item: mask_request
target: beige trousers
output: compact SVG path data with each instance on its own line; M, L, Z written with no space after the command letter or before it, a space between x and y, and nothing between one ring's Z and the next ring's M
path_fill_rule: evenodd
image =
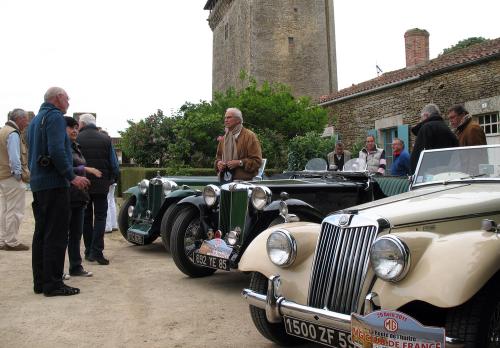
M17 238L20 225L24 216L25 206L25 195L26 185L21 181L16 180L13 176L9 178L0 180L0 247L6 244L12 247L16 246L21 243Z

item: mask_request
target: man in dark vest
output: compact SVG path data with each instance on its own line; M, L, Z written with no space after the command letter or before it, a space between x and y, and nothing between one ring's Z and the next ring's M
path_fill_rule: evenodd
M104 244L104 235L107 212L107 196L109 187L118 177L119 173L118 164L112 148L111 138L106 134L97 130L95 117L91 114L82 114L79 119L80 131L77 140L81 147L82 153L89 167L94 167L102 172L102 176L99 178L91 174L88 175L91 185L89 189L90 200L85 211L83 233L85 248L85 258L89 261L96 261L102 265L108 265L110 261L103 256Z

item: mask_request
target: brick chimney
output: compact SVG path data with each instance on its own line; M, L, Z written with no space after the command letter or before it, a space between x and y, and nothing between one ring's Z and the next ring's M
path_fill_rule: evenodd
M406 67L411 67L423 63L427 62L429 59L429 33L425 30L416 28L406 31L404 36L405 40Z

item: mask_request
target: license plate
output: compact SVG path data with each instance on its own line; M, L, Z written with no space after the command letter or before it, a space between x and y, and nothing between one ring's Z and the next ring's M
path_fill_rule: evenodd
M135 232L129 231L127 233L127 240L133 243L137 244L144 245L144 235Z
M314 323L286 316L284 318L285 329L288 334L335 348L352 348L354 347L351 340L351 333L331 328Z
M194 256L194 263L201 266L228 271L230 271L230 269L228 259L221 258L209 255L201 254L195 251Z

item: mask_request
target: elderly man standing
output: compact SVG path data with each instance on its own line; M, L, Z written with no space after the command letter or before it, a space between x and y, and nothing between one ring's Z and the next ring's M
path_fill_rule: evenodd
M391 168L391 175L398 176L406 176L410 175L410 156L408 152L405 148L405 145L402 139L397 138L393 138L392 146L393 154L393 162Z
M386 165L385 150L378 148L376 145L374 136L369 135L366 139L366 146L359 153L359 158L365 160L367 166L367 170L371 173L382 175L386 174L385 173Z
M351 154L348 150L344 150L344 146L342 142L338 141L337 142L335 146L335 151L328 153L327 157L329 166L329 170L335 170L342 171L345 163L351 159Z
M260 166L262 162L262 153L260 144L255 134L251 131L243 127L243 117L241 111L236 108L227 108L224 119L225 131L224 138L219 142L216 156L215 167L222 183L229 182L236 180L250 180L257 175Z
M91 174L87 175L90 180L91 184L89 191L90 200L85 210L84 219L83 233L85 248L85 258L90 262L96 261L101 265L108 265L110 261L103 256L104 244L104 236L108 205L107 197L110 185L118 178L119 170L115 154L112 146L111 139L108 135L102 132L97 128L95 117L91 114L82 114L79 119L80 132L76 140L80 144L82 153L87 162L88 166L93 167L102 172L101 178Z
M459 146L487 145L485 133L479 124L473 122L472 118L469 114L467 110L461 105L455 105L448 110L448 118L452 127L456 129L455 133L458 139Z
M5 125L0 131L0 249L11 251L24 251L29 249L29 247L20 242L17 238L21 222L24 216L25 204L25 183L29 182L28 158L26 145L21 134L28 125L29 121L27 113L21 109L15 109L9 113L8 120Z
M68 238L70 203L69 187L70 183L80 189L85 189L90 183L85 177L75 176L72 164L71 142L67 134L64 116L69 106L69 96L61 87L51 87L46 92L39 112L30 124L28 131L28 161L31 174L30 184L33 195L33 212L35 220L35 229L33 237L32 254L32 262L35 293L42 293L46 296L63 296L76 295L81 291L77 288L69 287L63 283L63 276L64 262Z
M452 147L458 146L458 140L445 123L442 117L439 109L437 105L431 103L426 105L421 112L421 122L419 123L411 129L412 133L417 137L410 157L411 167L411 173L415 172L421 152L425 149L432 149Z

